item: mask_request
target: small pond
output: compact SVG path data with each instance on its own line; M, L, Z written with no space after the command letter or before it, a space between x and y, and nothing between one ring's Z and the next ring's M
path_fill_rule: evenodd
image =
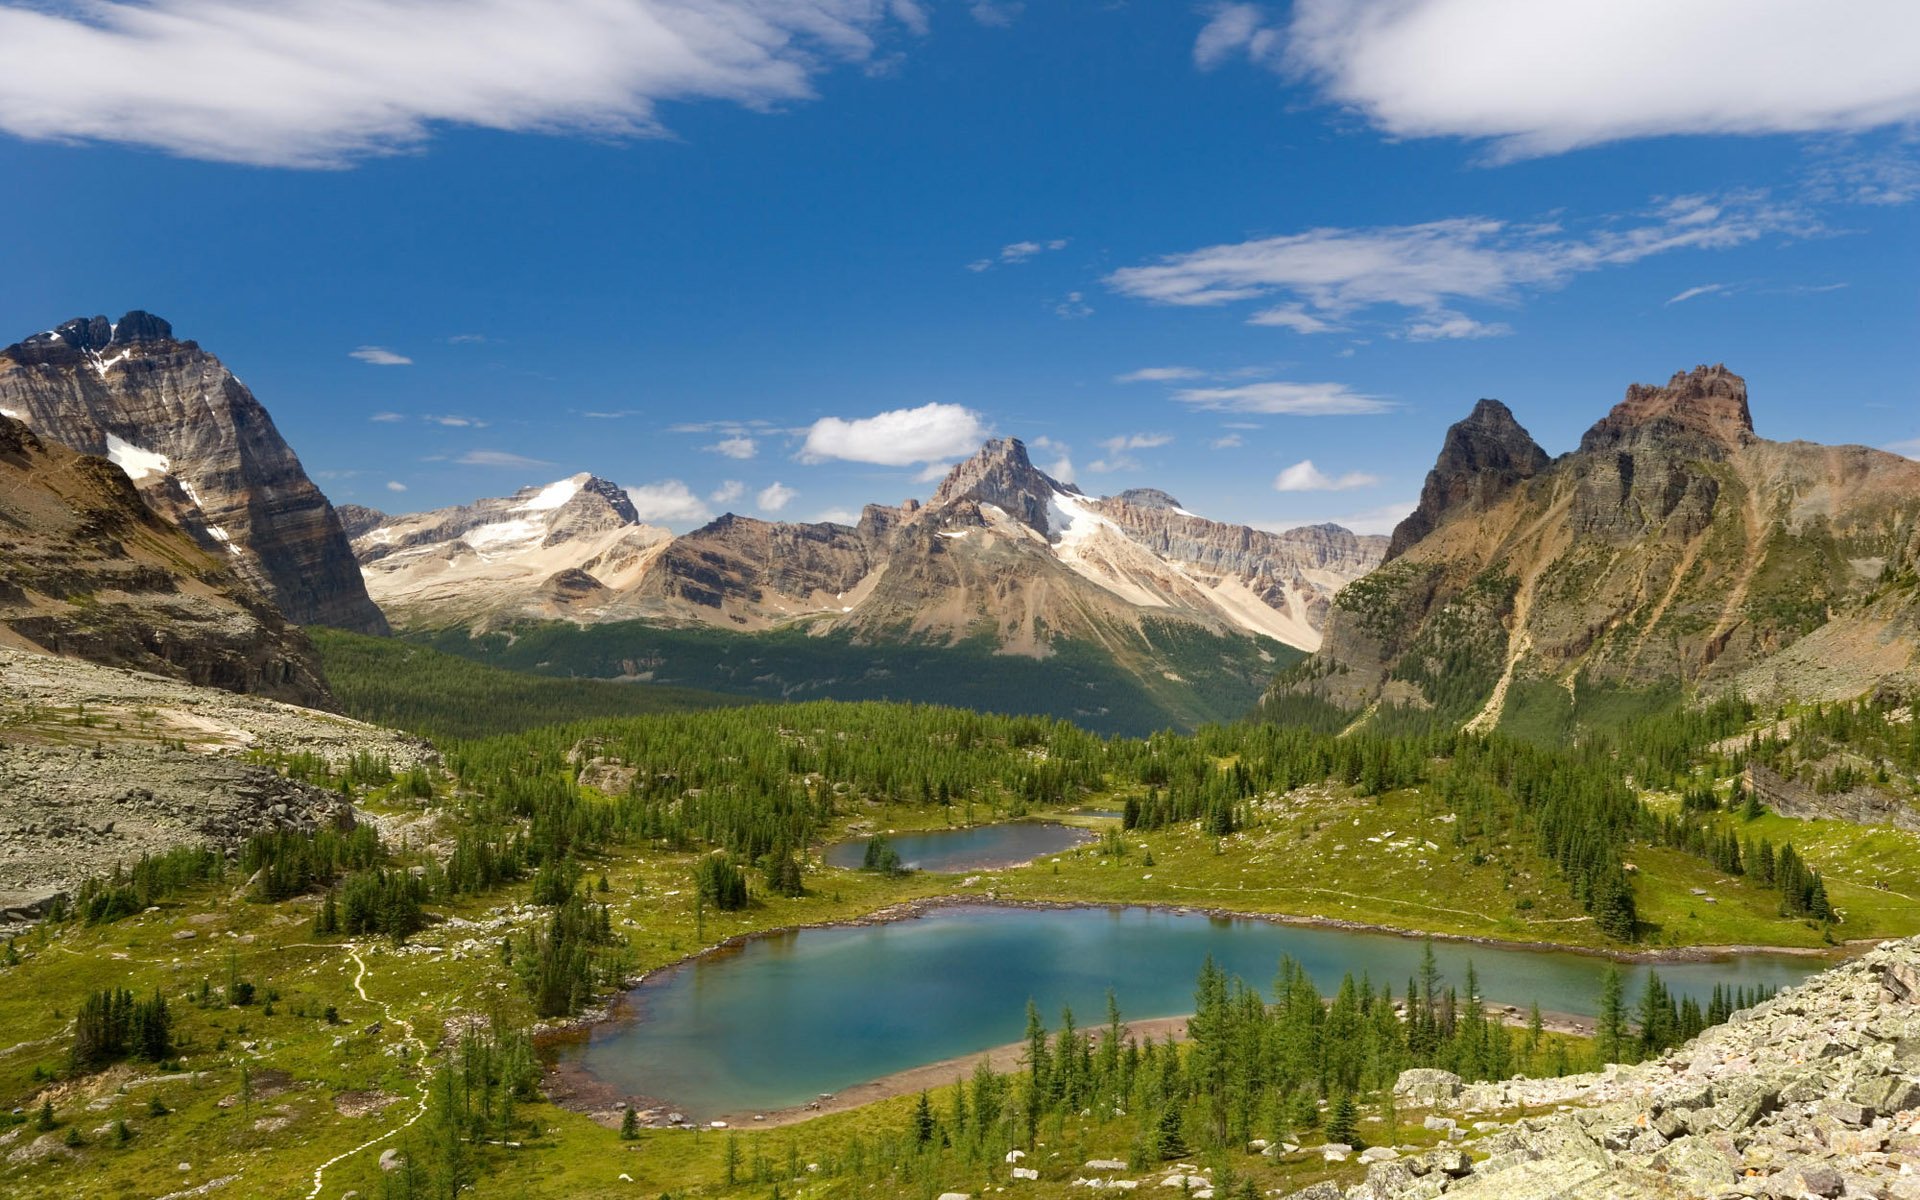
M1012 821L971 827L885 835L906 868L935 872L958 872L1014 866L1095 841L1095 835L1086 830L1044 821ZM863 865L868 839L863 837L830 845L824 853L824 862L833 867L858 868Z

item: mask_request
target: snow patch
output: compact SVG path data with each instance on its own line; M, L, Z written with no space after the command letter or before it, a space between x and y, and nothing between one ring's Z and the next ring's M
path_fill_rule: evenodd
M1062 491L1055 491L1049 499L1048 522L1056 543L1064 547L1071 547L1085 540L1103 527L1120 529L1115 523L1087 506L1081 498Z
M0 407L0 415L15 420L25 420L21 413L15 411L4 407Z
M585 476L575 476L546 485L530 500L518 506L516 511L550 511L563 506L578 494L584 481Z
M170 461L166 456L137 447L110 433L107 436L108 458L134 481L138 481L151 474L166 475L170 469Z
M196 507L204 508L204 504L193 486L184 479L176 479L176 482L183 492Z
M519 519L480 526L468 531L462 539L468 546L481 551L502 547L510 544L535 540L542 536L543 528L539 523L528 519Z
M111 368L130 357L131 351L124 351L110 359L103 359L99 353L89 350L88 355L94 368L103 379Z
M209 524L205 527L207 533L224 547L231 549L231 537L221 526Z
M939 532L937 536L948 539L959 540L966 538L973 530L964 530L959 532L943 531Z

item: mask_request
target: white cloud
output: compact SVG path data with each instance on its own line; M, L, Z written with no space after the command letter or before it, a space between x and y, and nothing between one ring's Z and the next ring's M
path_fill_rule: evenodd
M738 460L752 459L758 453L758 445L754 438L742 435L736 435L724 438L718 442L702 448L706 451L720 454L726 457Z
M1075 468L1070 456L1063 452L1053 463L1042 468L1045 473L1057 481L1070 483L1075 481Z
M1387 534L1416 507L1416 499L1406 499L1355 512L1304 516L1256 523L1256 527L1278 532L1307 525L1329 523L1339 525L1357 534Z
M396 412L385 411L374 414L368 419L372 422L381 423L393 423L405 421L404 415Z
M1311 460L1303 460L1282 470L1273 481L1274 490L1282 492L1338 491L1370 486L1381 482L1378 476L1360 472L1349 472L1336 477L1329 476L1318 468Z
M757 506L760 510L768 512L777 512L785 508L790 501L798 495L797 490L776 481L759 491L755 497Z
M1063 319L1080 319L1091 315L1095 310L1085 302L1083 293L1078 291L1068 292L1065 299L1052 307L1055 315Z
M1406 330L1407 339L1416 341L1467 340L1510 335L1513 331L1511 326L1500 322L1482 322L1455 311L1442 309L1434 311L1410 323Z
M815 523L830 523L844 525L857 525L859 521L859 514L844 508L832 508L817 513L810 520Z
M1379 399L1355 392L1345 384L1322 383L1263 382L1234 387L1190 388L1175 391L1174 399L1199 409L1211 411L1303 416L1373 414L1389 411L1393 406Z
M413 359L381 346L366 345L349 352L349 357L371 365L387 366L412 365ZM5 11L0 9L0 28L4 25Z
M427 422L451 428L486 428L489 423L485 420L457 414L424 414L421 419Z
M919 6L881 0L488 0L454 7L428 0L283 0L265 5L239 0L98 0L77 6L0 6L0 45L7 46L7 69L0 73L0 130L31 140L116 142L146 146L188 157L270 166L323 167L418 147L440 126L607 137L660 136L659 102L715 99L762 110L813 96L812 77L836 62L868 62L894 22L914 30Z
M904 466L969 455L988 437L990 430L979 413L959 405L932 403L915 408L886 411L867 418L851 419L829 417L818 420L808 429L799 458L808 463L835 459L889 466Z
M403 493L408 490L407 485L399 481L389 480L385 486L388 491L395 493Z
M709 500L715 505L727 505L737 500L745 493L746 485L740 480L726 480L717 488L709 494Z
M1358 111L1382 131L1396 137L1453 136L1493 140L1501 157L1551 154L1611 141L1678 134L1752 134L1853 131L1920 120L1920 7L1907 0L1857 0L1835 5L1792 0L1557 0L1296 0L1283 36L1257 13L1213 37L1212 62L1243 49L1252 59L1316 83L1328 100Z
M641 521L658 524L703 524L712 519L713 513L685 483L676 478L627 487L625 491Z
M975 21L982 25L997 28L1009 27L1024 10L1024 4L1018 0L973 0L968 11Z
M1207 373L1196 368L1180 366L1142 368L1113 377L1115 383L1158 382L1169 382L1205 378Z
M1920 460L1920 437L1915 438L1889 444L1883 447L1887 451L1912 459Z
M464 453L453 460L456 464L472 466L523 468L554 466L553 462L509 452L490 450L473 450Z
M1132 450L1154 448L1169 444L1174 440L1172 435L1156 433L1124 435L1106 439L1099 443L1107 453L1103 458L1090 463L1087 469L1097 473L1111 473L1120 471L1140 469L1141 464L1127 452Z
M485 344L488 340L485 334L471 333L465 333L452 335L444 339L449 344Z
M976 260L967 264L967 269L976 273L987 271L997 264L1012 265L1025 262L1043 253L1063 250L1069 243L1070 239L1057 238L1042 241L1026 240L1004 245L996 256Z
M1265 15L1258 5L1247 3L1221 3L1212 6L1210 19L1197 36L1193 49L1194 64L1203 70L1211 70L1235 55L1243 52L1256 63L1268 60L1279 47L1280 31L1267 24Z
M1920 149L1916 148L1914 137L1910 134L1891 147L1869 152L1860 151L1847 142L1837 149L1828 150L1809 172L1806 182L1808 194L1818 200L1880 206L1904 205L1920 198Z
M1353 316L1377 307L1402 310L1406 336L1417 338L1490 336L1510 330L1465 317L1452 307L1462 301L1512 304L1528 294L1560 286L1579 275L1683 249L1726 249L1774 234L1809 235L1821 229L1816 221L1798 208L1773 202L1762 191L1660 198L1639 214L1599 220L1584 234L1555 223L1516 223L1485 217L1459 217L1406 226L1327 228L1202 248L1111 273L1104 282L1120 294L1157 303L1184 306L1214 306L1277 298L1282 302L1255 312L1248 321L1311 333L1339 329Z
M1669 306L1702 296L1723 293L1729 290L1729 285L1722 283L1712 283L1687 288L1671 297L1664 304Z
M1245 443L1244 437L1237 433L1230 433L1215 439L1209 443L1211 449L1217 450L1242 447Z
M954 464L943 461L930 462L914 475L914 483L936 483L942 481L951 471Z

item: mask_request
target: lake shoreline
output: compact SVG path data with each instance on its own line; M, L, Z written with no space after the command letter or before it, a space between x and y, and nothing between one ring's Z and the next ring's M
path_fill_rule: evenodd
M1849 942L1829 949L1757 946L1700 946L1627 951L1544 942L1523 942L1478 935L1432 933L1310 914L1277 914L1148 901L1132 902L1074 901L1001 898L989 892L981 897L946 894L902 901L848 919L796 923L737 934L624 980L620 994L572 1019L548 1024L535 1032L539 1050L588 1039L598 1027L631 1025L643 1019L635 994L694 962L738 950L755 940L812 930L869 927L916 919L952 908L1054 910L1144 910L1172 914L1398 936L1412 941L1428 939L1538 953L1573 953L1630 964L1715 962L1744 954L1765 954L1839 961L1864 952L1879 941ZM732 1127L763 1128L789 1124L951 1082L953 1070L1008 1049L995 1047L897 1072L847 1087L809 1103L756 1114L722 1116ZM559 1062L544 1052L543 1090L556 1105L604 1118L629 1104L656 1114L646 1123L659 1126L673 1106L666 1098L627 1096L574 1061ZM1556 1012L1548 1026L1563 1032L1591 1032L1591 1019ZM1128 1023L1130 1028L1177 1023L1183 1031L1186 1017L1158 1017ZM1524 1023L1497 1007L1493 1011L1511 1023Z

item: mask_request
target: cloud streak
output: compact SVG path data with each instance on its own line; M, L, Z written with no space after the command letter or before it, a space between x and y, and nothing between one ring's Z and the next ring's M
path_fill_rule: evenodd
M349 357L370 365L383 366L412 365L413 359L382 346L365 345L349 352Z
M1397 333L1414 340L1490 337L1512 332L1508 326L1470 318L1455 306L1470 302L1512 304L1531 294L1560 287L1575 277L1677 251L1728 249L1771 235L1809 236L1822 230L1817 220L1796 207L1775 203L1763 192L1665 197L1632 217L1603 220L1582 234L1555 223L1519 223L1479 216L1450 218L1413 225L1314 229L1299 233L1210 246L1111 272L1103 282L1122 295L1159 304L1206 308L1265 301L1247 322L1309 334L1339 331L1373 309L1398 310Z
M131 143L186 157L276 167L339 167L362 157L417 149L440 126L619 138L663 135L662 101L720 100L760 110L813 97L812 77L836 64L871 61L889 30L925 25L918 5L886 0L480 0L455 7L438 0L283 0L267 6L242 0L99 0L76 7L0 4L0 45L7 46L7 69L0 73L0 130L29 140Z
M1391 411L1394 406L1383 400L1356 392L1347 385L1338 383L1301 383L1273 381L1230 387L1189 388L1177 390L1172 398L1194 408L1206 411L1295 416L1368 415Z

